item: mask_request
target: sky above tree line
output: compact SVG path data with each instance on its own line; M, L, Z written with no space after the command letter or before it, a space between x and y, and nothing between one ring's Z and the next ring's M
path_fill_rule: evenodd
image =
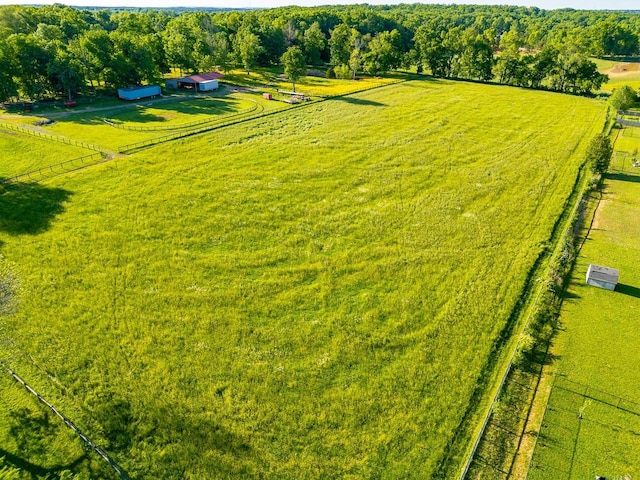
M25 5L62 3L66 5L94 7L98 6L111 7L123 6L138 7L178 7L255 8L270 8L290 5L307 6L330 5L365 3L373 5L405 3L414 3L415 0L268 0L153 0L149 1L123 0L52 0L28 1L0 0L0 5L13 5L18 4ZM420 1L416 3L434 4L438 3L445 4L515 5L529 7L533 6L545 9L571 8L578 9L615 10L640 10L640 2L636 0L546 0L521 1L513 0L483 0L457 1L437 0L435 1Z

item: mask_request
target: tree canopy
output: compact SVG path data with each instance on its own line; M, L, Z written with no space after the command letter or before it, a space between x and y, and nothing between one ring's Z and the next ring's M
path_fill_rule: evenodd
M617 110L626 110L630 108L634 105L637 100L637 95L633 88L627 85L623 86L615 89L612 94L609 101L612 107Z
M404 4L395 6L353 5L312 7L287 7L259 10L183 9L103 9L75 8L58 4L51 6L0 6L0 93L3 101L19 98L69 97L101 85L111 88L156 81L173 69L186 73L227 68L234 62L250 73L253 66L273 66L281 63L283 53L292 46L300 47L308 64L319 65L329 63L335 72L378 74L403 67L413 67L435 76L464 78L582 94L598 88L605 79L589 58L593 56L627 56L640 54L640 16L626 12L584 11L565 9L549 11L533 8L505 6Z
M602 134L597 134L591 141L588 147L586 158L594 173L603 174L607 171L613 151L613 149L610 138Z
M300 78L306 74L306 66L304 54L299 46L293 46L288 48L286 52L283 55L281 61L284 67L284 73L287 79L292 82L294 93L296 90L296 83Z

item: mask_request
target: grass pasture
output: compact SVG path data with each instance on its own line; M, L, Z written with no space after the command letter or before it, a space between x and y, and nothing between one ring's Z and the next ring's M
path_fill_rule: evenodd
M259 113L260 107L265 107L261 104L245 96L226 97L222 98L211 96L196 97L191 100L183 100L179 102L156 103L141 105L134 110L130 109L111 115L106 119L126 128L141 128L158 130L187 128L192 125L210 121L216 121L229 118L237 115L239 116L251 113Z
M53 204L40 232L0 229L3 256L16 263L26 290L19 313L7 319L7 330L30 355L16 355L13 367L111 454L135 478L450 478L469 439L455 437L488 356L521 293L529 271L543 247L573 185L588 139L602 128L605 106L589 99L502 87L429 80L412 82L317 103L146 150L117 161L48 181L38 193ZM0 429L3 449L33 464L65 464L32 429L12 426L2 415ZM18 395L0 383L6 399ZM75 470L86 472L92 465L81 462ZM23 416L35 415L34 407L22 409Z
M612 165L605 179L604 191L592 228L582 250L561 318L563 328L554 351L559 357L557 369L559 374L552 391L529 477L532 480L593 478L596 474L607 478L640 477L638 458L640 450L640 399L638 392L640 377L637 366L640 361L640 338L638 321L640 305L640 259L638 210L640 206L640 168L632 166L631 152L640 148L639 128L626 128L617 137ZM584 276L590 263L621 269L620 283L614 293L584 285Z
M623 62L610 60L596 59L592 59L596 64L600 72L609 75L609 81L602 86L603 91L611 92L616 88L626 85L630 86L636 90L640 89L640 62L635 61L631 62Z
M286 108L288 105L278 102L269 102L254 94L225 92L221 94L195 97L173 97L149 102L131 103L122 102L117 106L112 108L73 112L55 113L50 116L54 123L38 127L43 133L68 138L98 146L108 151L115 151L121 146L154 139L165 135L206 125L216 125ZM37 115L8 115L5 120L17 125L33 126L37 122L48 119L42 114ZM105 119L112 124L105 123Z
M305 76L296 83L296 91L311 97L329 97L348 94L390 84L404 79L404 75L399 74L395 76L391 74L384 77L360 77L356 80L346 79L331 79L315 76ZM283 77L281 69L272 69L260 68L248 75L245 70L235 69L227 73L224 80L234 84L263 89L268 92L275 90L292 91L293 85Z
M35 137L0 127L0 152L4 152L0 161L0 178L7 178L94 153L94 151L53 141L49 139Z

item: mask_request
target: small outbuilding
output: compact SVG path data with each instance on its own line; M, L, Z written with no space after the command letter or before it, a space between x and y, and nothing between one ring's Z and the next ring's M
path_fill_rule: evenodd
M177 78L172 78L170 79L166 79L165 82L165 87L168 89L178 90L178 85L179 79Z
M131 101L138 100L145 98L150 98L162 95L161 92L160 86L156 85L146 85L144 86L139 86L126 88L122 88L118 89L118 95L120 99L125 100Z
M607 267L590 264L587 271L586 280L587 285L589 285L613 291L617 286L620 274L619 270Z
M165 81L167 88L174 89L182 88L187 89L191 89L197 92L202 92L215 90L219 88L218 80L225 76L217 72L208 72L184 77L169 79Z

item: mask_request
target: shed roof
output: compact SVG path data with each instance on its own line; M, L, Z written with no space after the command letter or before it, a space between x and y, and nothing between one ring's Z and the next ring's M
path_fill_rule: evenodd
M185 82L198 83L210 81L219 79L224 77L224 75L217 72L208 72L181 78L180 81Z
M616 284L618 281L620 273L617 269L590 264L588 268L587 275L587 281L590 279Z

